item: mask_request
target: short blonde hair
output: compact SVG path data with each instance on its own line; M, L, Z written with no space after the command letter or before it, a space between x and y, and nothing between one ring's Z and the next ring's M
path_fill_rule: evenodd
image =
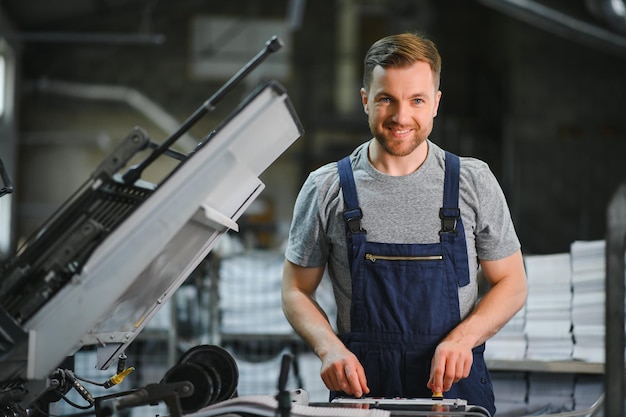
M441 71L441 58L435 43L421 35L409 32L401 34L393 35L385 37L375 42L369 49L364 60L363 87L367 92L370 85L372 73L376 66L380 66L384 68L395 67L402 67L411 65L417 61L423 61L429 64L433 72L435 85L435 89L438 90L440 81Z

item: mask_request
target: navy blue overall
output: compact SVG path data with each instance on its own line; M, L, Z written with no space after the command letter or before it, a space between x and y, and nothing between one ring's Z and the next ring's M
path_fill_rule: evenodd
M431 360L437 345L460 321L458 287L470 284L465 235L458 202L460 161L457 155L446 152L443 206L438 213L442 223L439 242L426 244L396 244L367 242L365 230L361 228L362 212L359 205L349 156L338 162L339 173L345 206L344 216L346 227L352 282L351 317L351 331L340 335L343 342L358 358L364 367L371 397L431 398L432 393L426 385L429 379ZM473 365L469 377L455 384L443 397L465 399L470 404L482 406L494 416L495 408L491 381L483 358L484 344L473 350ZM342 393L332 392L331 398Z

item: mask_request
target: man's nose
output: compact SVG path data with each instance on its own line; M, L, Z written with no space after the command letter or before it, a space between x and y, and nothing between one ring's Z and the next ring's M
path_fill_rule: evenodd
M410 106L406 103L399 102L394 106L393 113L393 121L398 124L403 124L408 123L411 119L411 111Z

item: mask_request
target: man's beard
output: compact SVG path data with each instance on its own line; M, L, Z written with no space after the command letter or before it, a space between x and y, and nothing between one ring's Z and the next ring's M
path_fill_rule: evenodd
M401 139L394 139L389 132L372 129L372 133L383 149L390 155L400 157L405 156L410 154L427 139L429 133L421 131L414 131L413 137Z

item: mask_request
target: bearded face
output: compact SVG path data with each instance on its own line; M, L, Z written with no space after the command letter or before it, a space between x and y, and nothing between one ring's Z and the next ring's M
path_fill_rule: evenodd
M364 110L368 115L368 121L371 132L385 152L393 156L405 156L410 154L422 143L426 140L432 131L434 118L437 113L441 92L436 90L432 70L428 64L420 60L409 66L386 69L378 66L374 69L368 93L362 88L361 93Z

